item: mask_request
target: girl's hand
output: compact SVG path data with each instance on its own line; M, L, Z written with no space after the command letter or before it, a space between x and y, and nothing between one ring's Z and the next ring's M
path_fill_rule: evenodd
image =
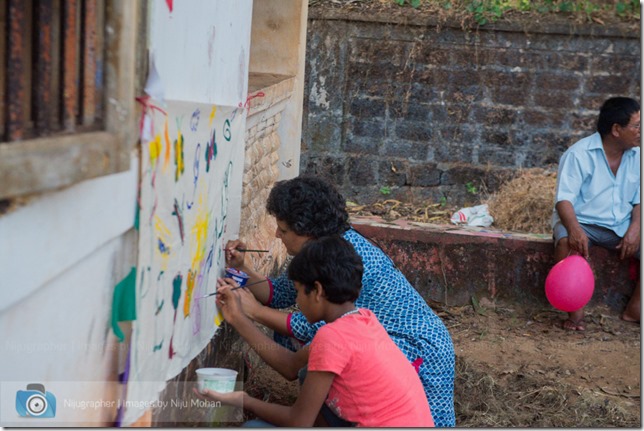
M210 390L206 389L201 393L197 388L193 388L193 392L195 393L198 398L205 400L219 402L223 404L229 405L237 407L243 407L243 399L246 392L240 391L236 391L228 393L223 393Z
M246 244L239 240L229 240L226 245L225 250L225 255L226 265L238 269L243 269L245 266L245 253L237 250L237 248L246 249Z
M234 326L242 319L246 318L242 308L241 299L239 295L237 295L238 290L233 291L232 289L239 286L233 279L223 279L219 278L217 283L218 283L216 304L221 311L224 318L227 322Z
M243 313L251 319L256 321L258 314L263 306L255 297L252 292L248 289L238 289L231 293L235 294L240 300Z

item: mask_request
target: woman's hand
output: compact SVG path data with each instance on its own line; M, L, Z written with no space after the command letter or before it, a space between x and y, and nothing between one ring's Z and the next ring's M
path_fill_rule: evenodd
M232 267L238 269L243 269L245 266L245 252L241 252L237 250L238 248L245 249L247 244L239 240L229 240L226 245L225 250L225 257L226 263L228 267Z
M219 402L223 404L229 405L237 407L243 407L243 399L246 392L240 391L236 391L228 393L223 393L205 389L201 392L196 388L194 388L193 391L197 396L199 398L203 400Z

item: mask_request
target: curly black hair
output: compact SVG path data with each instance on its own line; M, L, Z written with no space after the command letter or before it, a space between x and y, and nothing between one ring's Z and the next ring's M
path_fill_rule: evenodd
M322 286L325 298L329 301L336 304L342 304L349 301L353 302L358 298L362 284L363 266L362 260L351 244L341 236L335 235L307 241L298 254L294 256L288 268L288 277L292 280L303 284L306 294L312 292L315 281L319 282Z
M341 235L350 228L345 199L333 186L321 178L310 176L300 176L295 178L276 182L269 195L266 206L267 211L277 219L284 222L298 235L316 238L329 235Z

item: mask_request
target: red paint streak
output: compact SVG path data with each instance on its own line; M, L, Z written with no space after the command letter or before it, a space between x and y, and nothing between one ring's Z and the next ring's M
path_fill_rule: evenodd
M174 12L173 11L173 0L166 0L166 3L170 13Z

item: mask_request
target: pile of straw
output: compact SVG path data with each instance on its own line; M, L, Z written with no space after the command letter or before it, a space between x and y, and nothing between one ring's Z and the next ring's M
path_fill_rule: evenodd
M494 217L494 227L504 230L518 232L539 233L544 234L551 233L551 219L553 208L556 183L556 172L536 168L522 171L511 180L505 183L497 192L490 196L487 202L490 214Z

